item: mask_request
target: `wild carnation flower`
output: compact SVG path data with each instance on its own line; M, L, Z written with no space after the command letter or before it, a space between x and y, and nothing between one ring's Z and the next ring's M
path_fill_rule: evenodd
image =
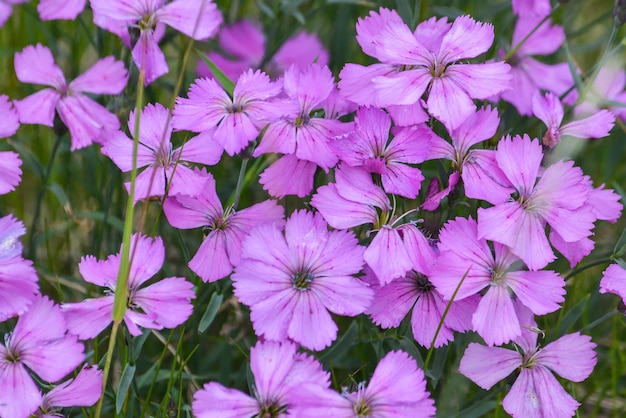
M141 335L140 327L154 329L173 328L184 322L192 312L191 300L195 297L192 284L180 277L169 277L143 287L144 283L153 277L162 267L165 256L165 250L161 238L152 239L135 233L131 239L131 250L132 260L129 272L128 287L128 306L123 320L132 336ZM120 264L120 253L109 256L106 260L98 260L92 256L83 257L78 267L83 278L89 283L106 288L104 297L86 299L78 303L67 303L62 305L68 324L69 332L83 340L95 337L112 322L114 296Z
M536 315L544 315L559 309L565 294L565 281L555 271L520 271L519 260L505 245L495 243L493 253L486 240L478 238L476 221L459 217L447 223L440 233L439 256L429 278L446 300L454 299L459 301L479 294L483 294L472 317L473 328L485 341L488 345L501 345L521 336L523 324L524 310L528 309Z
M300 417L312 417L325 416L337 418L359 418L363 417L382 418L425 418L435 416L436 411L434 403L426 389L426 382L423 371L417 367L416 361L403 351L392 351L385 355L378 364L368 384L360 383L356 392L350 392L346 390L340 395L333 391L318 387L306 386L306 391L310 393L310 397L298 411Z
M162 208L171 225L180 229L186 229L202 227L207 234L194 257L189 262L190 269L200 276L204 282L212 282L229 275L240 260L242 243L252 228L263 223L275 223L281 228L283 224L283 208L271 199L240 210L235 210L230 206L225 212L216 192L215 180L211 174L202 172L208 179L202 192L196 197L180 195L166 199Z
M34 414L34 416L44 418L61 417L60 413L62 408L82 406L86 407L94 405L98 400L102 394L103 388L103 372L95 367L88 366L84 366L74 378L59 384L43 396L41 404L39 408Z
M22 172L20 168L22 162L17 153L9 151L0 152L0 159L3 163L0 167L0 195L13 191L20 181ZM2 120L0 127L0 138L12 136L16 132L19 127L18 114L6 95L0 95L0 120Z
M137 167L149 166L137 176L134 197L135 203L144 198L153 196L174 195L182 194L194 196L201 192L207 179L197 174L186 164L190 162L210 165L218 163L222 152L221 147L213 146L201 137L195 137L186 142L184 146L174 149L170 141L172 130L171 118L168 109L158 103L147 105L141 112ZM122 171L126 172L132 170L133 141L122 132L118 130L109 140L101 150L103 154L109 157ZM135 110L130 115L128 125L131 136L134 136ZM130 183L126 183L126 188L130 191Z
M588 336L577 333L565 335L542 348L537 345L537 333L525 330L524 337L516 340L517 350L495 347L486 347L476 343L469 344L461 361L459 371L487 391L496 383L518 369L519 374L509 392L505 397L502 404L506 412L515 417L533 418L556 417L573 417L580 404L567 393L553 375L554 372L565 379L577 382L585 380L592 372L597 360L594 350L596 346Z
M121 61L117 61L111 56L99 60L84 73L68 84L61 70L55 63L51 51L46 47L39 44L28 46L21 52L16 53L14 63L17 77L21 82L52 86L20 100L14 101L21 123L38 124L53 127L55 108L60 118L70 132L72 150L83 148L94 142L104 143L108 134L119 129L119 122L116 116L85 94L120 94L128 81L128 74Z
M360 271L363 264L363 247L359 246L354 235L347 231L329 231L321 215L303 211L295 211L286 222L284 234L276 224L265 224L253 229L244 241L241 259L232 276L235 295L251 309L251 319L256 333L268 340L281 341L290 339L312 350L320 350L330 345L337 335L337 327L329 312L340 315L355 316L363 313L371 301L373 293L369 287L358 279L352 276Z
M257 137L260 131L266 123L267 115L267 101L281 92L281 83L272 83L266 74L259 71L248 70L240 76L235 86L232 99L214 79L198 79L189 89L188 99L178 97L174 111L173 127L177 130L189 130L195 132L202 132L211 130L213 139L221 145L227 153L231 156L245 148L249 143Z
M499 142L495 160L512 186L511 191L513 195L510 200L486 209L478 208L478 239L484 238L508 246L514 254L521 258L531 270L541 269L554 260L555 256L546 237L545 227L546 223L566 242L576 242L591 235L591 231L595 217L589 208L585 206L589 190L580 168L574 167L572 161L559 161L545 169L539 178L539 172L543 155L540 143L524 134L524 137L504 138Z
M164 25L168 25L194 39L201 40L209 38L215 35L222 20L221 14L212 0L176 0L169 2L162 0L92 0L91 5L94 15L94 23L99 26L116 34L130 47L129 28L139 32L137 41L132 47L133 60L139 69L145 71L145 85L147 85L169 71L165 57L158 44L159 35L164 32Z
M555 147L560 141L561 136L570 136L578 138L600 138L608 136L614 124L615 116L609 110L601 110L586 118L570 122L562 126L564 114L563 107L558 97L551 93L546 93L544 97L537 91L534 95L532 101L534 115L545 123L547 127L547 133L542 137L543 144L551 148Z
M323 370L320 364L311 357L304 354L297 353L297 346L290 342L280 342L267 341L257 343L256 347L250 348L250 368L255 381L252 387L252 393L248 395L235 389L229 389L216 382L207 383L203 388L195 393L192 408L194 416L199 418L282 417L306 417L292 410L310 397L307 391L303 390L303 386L329 388L329 374Z
M13 316L23 314L33 302L39 294L38 279L37 274L30 261L22 258L22 246L18 238L26 233L23 223L17 220L12 215L0 218L0 322L4 321Z
M30 416L41 404L42 396L35 382L31 376L29 370L45 382L55 382L65 377L84 360L83 345L77 341L75 336L67 335L66 322L58 306L45 297L38 297L26 313L19 317L13 332L4 336L4 345L0 344L0 416L8 418L18 418Z

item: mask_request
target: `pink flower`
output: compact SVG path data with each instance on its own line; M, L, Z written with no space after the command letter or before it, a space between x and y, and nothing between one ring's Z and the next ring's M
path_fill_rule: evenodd
M548 55L559 50L565 37L563 28L557 25L551 26L549 20L540 25L535 32L531 33L541 21L542 17L520 17L516 23L511 44L513 48L518 48L508 61L511 66L512 82L512 88L499 94L502 99L514 105L520 114L528 116L532 115L532 98L534 93L540 89L548 91L560 96L572 88L574 82L568 62L556 64L544 64L531 56ZM569 105L577 97L574 89L574 93L566 95L566 100ZM504 57L504 51L500 51L500 56Z
M140 327L154 329L173 328L186 321L192 311L190 300L195 297L192 284L180 277L169 277L144 287L140 287L162 268L165 256L165 250L161 238L152 239L135 233L131 239L130 253L132 257L128 282L128 306L123 320L132 336L141 335ZM78 303L69 303L61 305L68 323L69 332L83 340L95 337L112 322L114 296L120 265L120 253L109 256L106 260L98 260L92 256L83 257L78 267L83 278L89 283L106 288L106 296L95 299L86 299Z
M156 103L147 105L141 112L137 168L149 166L137 176L134 199L135 203L146 197L183 194L194 196L202 191L206 178L197 174L188 166L188 162L198 163L210 165L215 164L219 161L222 152L221 147L206 142L202 136L195 137L186 142L184 146L174 149L170 141L172 130L170 112L160 104ZM118 130L109 140L101 150L103 154L109 157L122 171L126 172L132 170L133 141L122 132ZM135 110L130 115L128 125L130 133L134 136ZM126 183L126 188L130 191L130 183Z
M3 163L0 167L0 195L13 191L20 181L22 172L20 168L22 162L17 153L8 151L4 152L0 152L0 159ZM0 138L12 136L16 132L19 127L18 114L6 95L0 95L0 120L2 120L0 127Z
M519 369L519 375L502 403L505 411L515 417L533 418L556 417L573 417L579 405L562 387L551 372L553 372L565 379L578 382L585 380L591 373L597 361L594 350L596 346L588 336L577 333L565 335L542 348L538 346L536 333L525 330L525 336L516 341L517 350L495 347L486 347L476 343L471 343L466 350L460 364L459 371L484 389L489 390L495 383L511 374L514 370Z
M319 387L306 386L306 390L312 395L313 400L305 400L297 416L302 417L310 417L327 416L337 418L356 418L365 417L388 418L419 418L434 417L436 412L434 403L426 389L426 382L423 371L417 367L416 361L403 351L392 351L385 355L378 364L368 384L360 383L356 392L350 393L346 390L340 395L335 392Z
M447 301L453 298L457 301L479 294L483 295L472 317L472 326L489 346L503 344L522 336L522 317L525 313L519 311L528 309L536 315L544 315L559 309L565 294L565 281L554 271L524 271L519 269L519 259L515 256L503 244L495 243L493 253L485 239L478 239L477 223L473 219L457 218L448 222L440 232L440 255L430 274L430 280Z
M512 0L512 4L513 12L521 16L543 17L551 13L551 6L549 0Z
M39 295L38 278L31 261L22 258L22 246L18 238L26 233L23 223L17 220L11 215L0 218L0 323L16 315L22 315Z
M4 345L0 344L0 416L8 418L18 418L30 416L41 403L42 398L39 389L28 371L30 370L42 380L48 382L55 382L63 378L79 365L84 360L83 345L73 336L67 335L66 323L58 306L45 297L38 297L27 312L20 316L12 333L5 335Z
M169 71L165 57L158 44L159 34L164 30L163 25L168 25L194 39L201 40L209 38L215 35L222 20L221 14L212 0L175 0L167 3L163 0L92 0L91 5L94 15L95 24L118 35L130 46L128 28L139 30L139 38L132 48L133 59L138 68L145 71L145 85L147 85Z
M61 19L68 20L74 20L84 9L86 4L86 0L40 0L37 9L40 17L43 21Z
M245 148L249 143L257 137L261 129L265 126L267 117L267 101L281 92L281 83L272 83L266 74L259 71L248 70L240 76L235 86L232 100L218 83L212 79L199 79L190 87L189 98L177 98L174 110L173 128L177 130L188 130L196 132L212 131L212 139L218 142L224 149L231 156Z
M623 120L626 120L626 73L621 62L611 62L606 66L601 68L594 81L591 90L583 102L575 108L575 116L587 116L597 111L602 108L608 108L618 117ZM614 105L621 102L622 106Z
M257 343L256 347L250 348L250 368L254 378L253 393L248 395L235 389L229 389L216 382L206 383L203 388L195 393L192 408L194 416L201 418L277 417L294 416L304 416L293 412L292 408L297 406L309 396L306 391L302 390L302 386L328 388L329 384L329 374L323 370L320 364L311 357L304 354L297 353L297 347L294 343L266 341Z
M95 367L88 366L84 366L75 377L58 385L44 395L40 406L34 415L43 418L62 416L60 414L61 408L83 406L85 407L94 405L98 400L102 394L103 388L103 372Z
M263 185L263 189L269 192L271 196L281 199L287 195L295 195L302 198L310 194L313 189L314 177L317 167L315 163L305 160L300 159L294 154L288 154L281 157L269 166L260 176L259 183Z
M545 229L546 223L567 242L575 242L590 236L595 218L590 209L585 206L588 196L588 185L584 180L582 171L570 161L559 161L545 169L538 180L539 170L543 155L540 143L524 134L524 137L504 138L499 142L496 157L499 166L512 186L513 199L487 209L478 208L478 239L483 238L506 245L511 249L512 253L520 257L531 270L541 269L556 258L547 239Z
M170 224L179 229L186 229L202 227L207 234L196 254L189 262L190 269L200 276L204 282L212 282L229 275L240 260L242 243L252 228L263 223L275 223L281 228L283 224L283 208L271 199L244 209L235 211L231 206L225 212L216 192L215 181L212 175L202 172L208 179L202 192L196 197L180 195L175 197L166 199L163 206L164 211Z
M346 231L329 231L321 215L296 210L286 222L284 236L277 224L264 224L252 230L243 245L241 259L232 276L235 295L251 309L251 318L256 334L269 340L280 341L290 339L312 350L320 350L330 345L337 335L337 328L329 312L340 315L355 316L364 312L373 297L373 292L368 286L353 276L360 271L363 264L363 247L359 246L354 235Z
M398 130L390 141L391 117L384 112L376 108L366 108L362 107L357 110L355 118L354 131L334 139L331 143L332 148L336 150L341 160L352 166L361 166L371 173L380 174L385 192L413 199L418 195L421 187L421 182L424 178L420 170L409 165L423 162L427 158L431 137L436 135L423 124L410 129Z
M427 105L429 113L444 123L448 129L455 129L476 110L472 99L484 99L510 88L510 66L502 62L475 64L460 64L458 61L476 57L484 53L491 47L494 37L493 27L489 24L477 22L468 16L458 17L443 36L440 42L422 43L400 19L395 12L381 10L380 16L371 11L369 18L379 20L381 25L378 33L366 34L360 44L369 43L368 47L363 51L374 56L384 63L405 66L409 69L392 74L375 76L372 80L376 93L376 104L380 106L416 104L428 89Z
M551 93L547 93L544 97L536 90L532 100L533 111L534 115L544 122L547 127L547 133L542 137L543 144L551 148L555 147L560 141L561 136L570 136L578 138L600 138L608 136L614 124L615 116L609 110L601 110L586 118L578 120L562 125L564 114L563 107L558 97Z
M603 276L600 282L600 286L599 293L613 293L619 295L623 301L626 301L626 270L619 264L612 264L603 272Z
M51 86L21 100L14 101L21 123L38 124L53 127L55 109L70 132L72 150L83 148L94 142L102 143L106 141L107 135L120 128L117 117L84 93L99 94L120 94L128 81L128 74L121 61L117 61L111 56L97 61L91 68L68 84L61 70L55 63L52 54L48 48L38 44L34 46L28 46L21 52L16 53L14 62L17 78L22 82Z
M0 0L0 28L4 25L12 13L12 6L18 4L24 3L29 0Z

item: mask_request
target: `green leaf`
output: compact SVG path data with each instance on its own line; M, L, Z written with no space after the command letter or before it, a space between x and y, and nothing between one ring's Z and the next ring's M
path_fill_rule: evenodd
M130 345L131 349L131 360L136 361L141 353L143 345L148 337L151 333L151 329L145 329L141 335L137 337L131 339Z
M353 321L344 334L328 349L320 356L320 360L330 356L330 358L336 359L348 350L355 342L357 338L358 334L358 326L356 321Z
M491 400L492 401L487 401L475 404L459 412L457 416L465 418L479 418L485 416L489 412L493 410L497 407L498 403L499 402Z
M72 210L71 205L69 199L64 191L60 185L55 183L48 186L48 190L53 193L58 200L61 205L66 213L70 216L72 216Z
M40 181L42 181L44 177L44 169L43 167L35 155L25 146L18 142L10 139L6 141L20 154L23 161L25 165L29 167L35 174Z
M216 80L221 86L229 95L232 99L235 85L233 81L228 78L219 68L219 67L208 58L205 53L197 49L196 51L202 60L206 63Z
M116 412L119 414L121 411L123 406L126 399L127 393L129 389L135 373L136 367L134 364L128 363L125 367L123 372L121 378L118 388L116 398Z
M198 328L199 333L204 333L214 320L217 313L223 301L224 295L216 292L212 294L206 309L200 321Z
M397 11L400 16L405 23L411 28L414 21L413 11L409 4L408 0L396 0Z
M589 302L590 295L588 294L584 297L572 308L569 311L563 318L560 322L558 336L564 335L582 315L587 306Z
M622 233L614 248L613 252L613 256L617 258L622 257L626 252L626 228L625 228Z
M430 371L432 375L432 382L433 387L436 387L438 382L442 375L446 362L450 345L446 345L435 350L433 365Z
M405 336L402 336L399 341L400 347L412 357L416 360L420 368L423 369L424 367L424 361L420 352L418 348L414 342L409 338Z

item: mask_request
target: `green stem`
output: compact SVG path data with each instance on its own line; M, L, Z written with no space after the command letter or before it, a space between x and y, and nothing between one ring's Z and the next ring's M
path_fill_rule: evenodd
M249 160L248 158L243 158L242 161L236 187L235 196L233 204L233 208L236 209L239 203L242 188L246 170L247 164Z
M105 397L105 391L108 378L111 366L112 358L115 345L117 337L117 332L119 327L119 323L114 322L111 330L106 359L105 366L103 372L102 395L98 401L94 417L96 418L100 418L101 413L104 399Z
M610 263L614 260L613 259L612 257L609 257L591 262L590 263L576 268L566 275L564 279L566 281L573 277L579 273L588 269L602 264Z

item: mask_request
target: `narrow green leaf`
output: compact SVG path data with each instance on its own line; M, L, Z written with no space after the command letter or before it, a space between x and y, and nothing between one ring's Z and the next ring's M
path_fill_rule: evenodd
M571 54L567 40L568 39L564 39L564 44L568 66L573 77L575 83L576 89L579 93L583 88L583 84L579 74L578 74L576 65Z
M408 0L396 0L397 11L400 16L405 23L410 26L414 20L413 11L409 4Z
M129 389L135 373L136 367L134 364L128 363L125 367L120 380L116 397L116 412L119 414L121 411L123 406L126 399L127 393Z
M65 192L59 184L53 183L48 186L48 190L54 194L54 195L62 206L64 210L68 215L72 216L72 210L70 202Z
M234 88L235 86L234 82L229 79L219 68L219 67L208 58L205 53L197 49L195 50L200 57L207 65L214 76L216 80L229 95L231 97L233 97Z
M35 174L41 182L44 177L44 169L43 167L37 158L27 147L23 145L18 141L13 141L12 139L6 140L20 155L25 165L29 167Z
M224 295L216 292L212 294L206 309L200 321L198 328L199 333L204 333L214 320L217 313L223 301Z
M327 357L331 358L336 359L348 350L356 341L358 334L358 324L354 320L349 327L343 335L328 349L320 356L320 361Z
M430 371L432 375L432 382L433 387L436 387L438 382L442 375L446 362L450 345L445 345L435 351L433 365Z
M405 336L402 336L399 341L401 348L410 355L416 360L420 368L423 369L424 367L424 361L420 352L418 348L414 342L409 338Z
M131 349L131 360L136 361L141 353L144 344L148 337L151 333L151 329L145 329L140 337L132 338L130 343Z
M272 9L264 2L260 0L257 0L256 2L258 9L269 17L270 18L275 20L276 16Z
M613 252L613 256L618 258L623 256L626 252L626 228L625 228L622 233L614 248Z
M569 311L563 318L560 323L559 327L558 336L561 336L568 332L568 331L577 320L581 317L589 302L590 295L588 294L584 297L572 308Z
M489 412L495 409L499 402L491 400L492 401L487 401L475 404L459 412L457 416L465 418L479 418L485 416Z

